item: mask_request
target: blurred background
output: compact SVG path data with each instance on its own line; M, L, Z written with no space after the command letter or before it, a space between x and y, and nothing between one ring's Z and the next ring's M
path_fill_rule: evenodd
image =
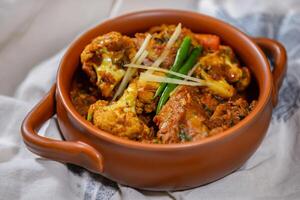
M13 95L18 85L23 80L30 69L44 60L52 56L65 47L79 34L88 28L110 17L134 10L157 8L165 7L181 9L193 9L196 5L198 1L190 0L183 1L181 0L155 0L151 1L131 0L90 0L88 1L82 0L2 0L0 2L0 84L0 94Z
M59 51L67 46L76 36L90 27L101 22L105 19L128 12L136 10L160 8L169 8L199 11L209 14L213 14L216 5L224 5L225 9L236 17L249 14L249 7L252 12L256 12L265 11L267 7L269 12L278 15L286 12L291 9L295 9L299 8L299 4L297 0L272 0L268 1L254 0L247 1L233 0L222 1L220 0L150 0L148 1L138 0L51 0L0 0L0 85L0 94L12 96L20 83L32 67L40 63L46 59L54 55Z

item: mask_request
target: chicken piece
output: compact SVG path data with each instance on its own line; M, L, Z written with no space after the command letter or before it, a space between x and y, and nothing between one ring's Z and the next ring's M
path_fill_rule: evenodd
M89 111L89 115L92 116L92 120L93 124L102 130L106 131L118 136L138 140L146 137L150 134L150 130L144 122L137 117L135 106L136 106L137 90L137 83L134 79L125 91L122 97L117 101L109 105L107 101L101 100L97 101L95 104L91 105Z
M124 64L128 64L134 56L136 52L136 48L135 44L131 38L124 36L117 32L110 32L94 39L90 44L86 46L81 55L82 68L84 72L88 75L91 82L99 87L103 97L111 97L114 89L116 85L120 82L123 77L125 73L125 69L122 68Z
M224 103L219 104L216 108L212 116L205 123L209 129L211 129L210 135L213 135L220 132L225 130L233 126L238 123L243 119L251 112L253 105L249 105L247 101L245 99L241 98L237 98L236 100L230 100Z
M251 77L249 69L246 67L242 67L242 77L239 81L235 83L235 88L239 91L244 91L250 83L251 81Z
M100 95L99 91L97 87L91 85L86 77L86 76L78 71L78 72L75 73L70 90L70 97L74 106L78 113L85 117L87 116L88 110L91 104L95 103L100 97Z
M245 89L249 85L250 81L250 71L246 68L241 68L239 63L234 54L232 49L228 46L220 46L220 49L211 53L211 52L202 57L200 57L199 62L200 65L195 71L196 76L201 74L201 69L205 70L214 80L219 80L223 79L232 84L234 83L238 85L238 90L240 91Z
M145 81L139 79L138 82L138 94L136 108L138 114L147 113L151 113L155 111L156 110L158 98L153 98L156 92L156 91L160 85L161 84L157 82ZM153 72L154 75L164 76L164 73L158 72Z
M160 25L162 26L157 26L153 27L146 33L136 33L135 36L135 41L137 46L140 47L144 40L147 34L149 33L153 36L152 37L146 49L149 53L145 62L143 62L147 65L150 65L160 56L164 49L171 36L175 30L176 26L174 25ZM173 65L176 55L177 51L181 44L185 36L189 36L191 38L192 42L192 46L197 46L199 45L198 40L195 39L195 35L190 30L186 28L182 28L181 34L180 34L178 38L174 44L171 48L166 59L163 62L160 67L168 69Z
M196 87L186 86L179 86L176 90L171 96L167 103L163 107L159 114L154 117L154 121L159 128L159 130L156 135L161 139L162 143L177 143L201 139L207 137L209 131L204 122L208 117L201 101L201 96L200 89Z
M161 83L138 80L138 93L136 105L136 110L138 114L146 113L150 113L156 110L158 98L154 99L153 100L154 95L160 84Z
M208 116L210 117L213 113L218 105L219 105L220 101L224 100L222 99L217 99L216 96L211 93L207 88L203 88L201 92L202 92L201 95L200 100L203 105L207 115Z

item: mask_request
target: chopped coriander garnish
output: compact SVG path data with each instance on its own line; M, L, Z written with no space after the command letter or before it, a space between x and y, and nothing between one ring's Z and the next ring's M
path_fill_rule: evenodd
M182 140L180 141L191 141L191 137L189 135L188 136L186 132L185 134L185 132L181 130L178 135L180 136L178 137Z

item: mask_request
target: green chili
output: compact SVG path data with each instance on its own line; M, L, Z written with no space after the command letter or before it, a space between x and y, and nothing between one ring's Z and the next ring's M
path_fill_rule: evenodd
M198 57L202 51L202 47L200 45L199 47L195 47L192 51L186 62L184 64L178 71L178 73L184 74L186 75L192 68L196 63ZM158 114L163 106L167 101L169 98L170 94L177 86L177 84L174 84L168 83L161 96L158 103L156 111L156 114ZM177 78L179 79L178 76Z
M87 114L87 118L86 116L87 121L90 121L91 123L93 116L93 110L89 109L88 113Z
M174 63L170 70L171 71L177 72L179 69L181 67L188 56L189 51L191 42L191 38L187 36L183 39L183 41L180 46L177 52ZM157 98L156 97L161 95L162 94L164 90L167 85L167 83L161 83L155 94L153 98ZM174 77L173 75L167 74L167 77Z

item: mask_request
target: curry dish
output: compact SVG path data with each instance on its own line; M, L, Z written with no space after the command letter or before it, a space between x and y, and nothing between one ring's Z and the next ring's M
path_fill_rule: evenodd
M118 32L110 32L99 36L86 46L81 55L81 66L74 78L70 94L73 103L77 111L92 124L100 129L120 137L146 143L181 143L203 139L219 133L235 125L245 118L253 109L256 104L256 97L249 98L249 89L253 83L250 71L247 67L243 66L234 53L231 47L223 44L217 35L194 33L189 29L183 27L179 25L164 25L152 27L146 32L140 33L130 36L123 35Z

